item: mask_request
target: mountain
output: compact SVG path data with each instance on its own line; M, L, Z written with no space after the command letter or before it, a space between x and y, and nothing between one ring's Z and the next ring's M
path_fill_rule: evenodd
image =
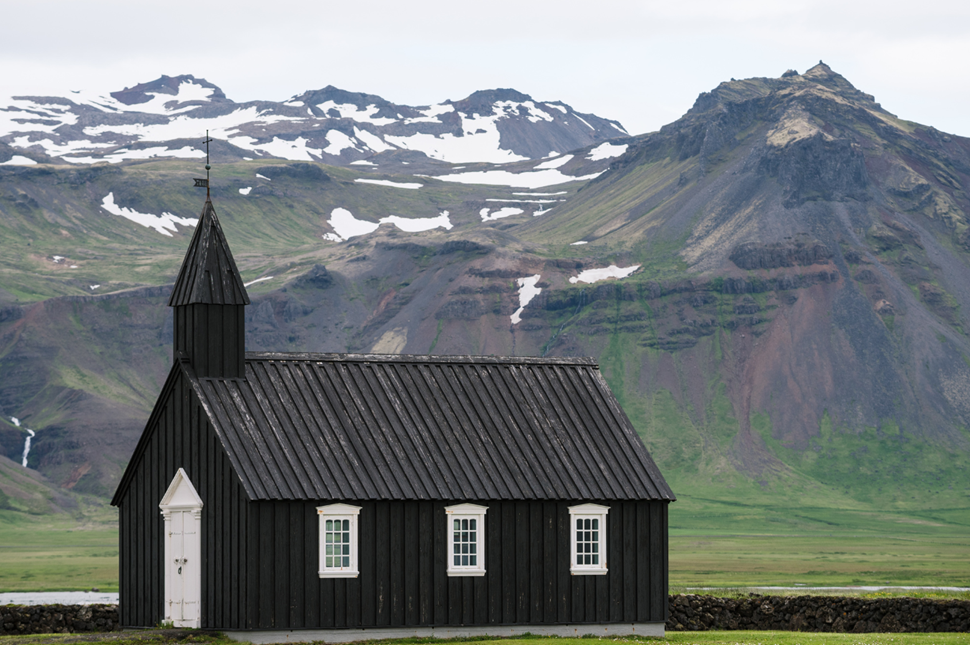
M738 504L767 499L789 508L817 505L855 509L909 509L927 521L957 521L970 496L970 342L967 337L970 285L970 140L897 118L822 63L803 73L726 82L700 96L685 116L655 133L586 143L552 158L455 166L442 162L369 166L257 160L224 162L213 167L213 199L253 301L247 312L248 349L594 356L682 503L703 498ZM186 187L199 162L156 160L84 167L12 166L0 167L0 206L5 244L0 251L0 415L18 418L37 432L29 464L63 487L103 496L117 480L170 363L170 314L163 306L202 201ZM372 120L389 119L391 107L365 95L348 96L331 89L298 100L315 108L352 104ZM502 90L449 105L459 114L522 98ZM22 439L11 424L0 445L11 459L22 452ZM813 522L797 512L784 521Z
M336 165L397 165L418 162L486 162L501 163L543 158L627 134L618 122L577 112L562 102L540 102L512 89L480 91L463 100L416 107L394 104L378 96L341 90L331 86L296 96L284 102L256 101L235 104L215 84L187 75L158 79L103 96L76 90L62 96L13 96L0 110L0 164L64 163L73 164L117 163L148 159L198 159L205 156L204 137L206 132L221 142L213 148L215 160L222 162L254 158L320 162Z

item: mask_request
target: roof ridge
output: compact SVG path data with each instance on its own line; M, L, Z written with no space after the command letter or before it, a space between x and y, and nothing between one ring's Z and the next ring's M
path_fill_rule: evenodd
M285 352L246 352L245 361L263 361L267 360L290 361L366 362L428 363L433 364L443 363L464 364L492 364L571 365L598 368L598 362L593 357L547 357L513 356L396 354L342 353L328 353L306 352L289 353Z

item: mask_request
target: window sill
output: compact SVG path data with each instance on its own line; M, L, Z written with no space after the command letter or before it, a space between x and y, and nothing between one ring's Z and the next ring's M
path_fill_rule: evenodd
M479 577L484 576L486 572L483 570L451 570L447 571L447 577Z
M606 575L609 571L606 569L571 569L570 572L571 575Z
M318 571L318 576L321 578L357 578L360 572L356 571Z

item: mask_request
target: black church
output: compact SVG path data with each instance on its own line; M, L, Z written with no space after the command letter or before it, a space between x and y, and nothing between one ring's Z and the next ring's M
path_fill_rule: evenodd
M312 640L343 641L411 635L430 636L541 634L662 635L667 613L667 505L675 498L592 359L245 352L244 308L250 302L211 202L207 199L169 301L174 310L174 364L112 501L120 509L120 608L124 627L173 625L218 629L240 639L261 642Z

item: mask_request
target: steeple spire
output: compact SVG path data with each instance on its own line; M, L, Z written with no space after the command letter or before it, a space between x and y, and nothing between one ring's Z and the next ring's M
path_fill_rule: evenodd
M244 355L245 349L244 308L250 301L219 221L209 193L207 176L207 198L172 291L168 306L175 308L174 325L174 351L176 360L185 359L191 362L198 377L244 378ZM206 163L207 175L210 165Z

